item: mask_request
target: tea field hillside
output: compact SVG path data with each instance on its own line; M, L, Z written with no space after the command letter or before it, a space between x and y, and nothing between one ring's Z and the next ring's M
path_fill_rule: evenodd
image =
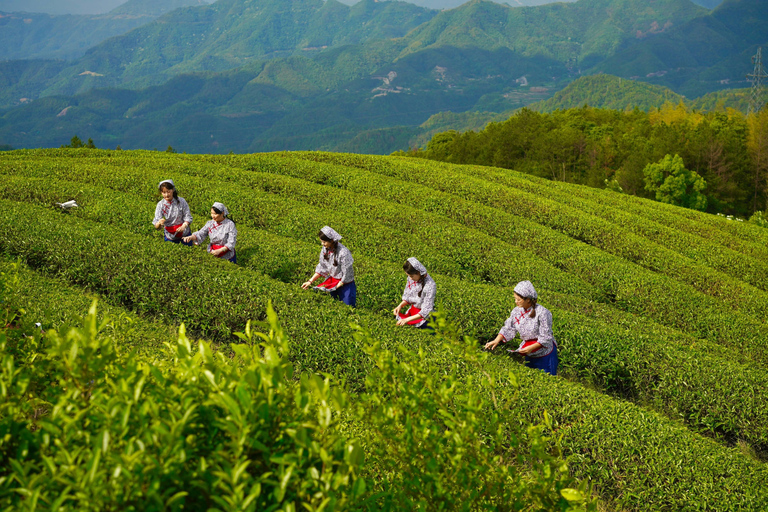
M304 502L307 509L388 509L587 510L591 509L625 511L669 510L760 511L768 509L768 232L758 226L608 191L549 181L508 170L396 157L307 152L218 156L87 149L9 151L0 155L0 269L5 281L1 306L20 312L22 331L37 321L50 336L30 335L41 351L0 338L3 365L0 407L0 458L0 504L21 509L38 499L47 508L74 508L87 500L123 509L263 508L268 494L282 511ZM480 347L495 336L514 305L513 286L526 278L535 284L541 304L552 310L561 371L557 378L526 368L504 349L487 354ZM203 225L215 200L226 204L238 229L236 266L209 256L202 249L166 244L151 224L159 181L172 178L192 209L194 230ZM313 271L320 247L316 233L325 224L337 229L354 255L358 302L356 310L299 286ZM438 285L437 335L395 326L392 316L406 282L401 263L411 255L423 262ZM69 377L14 395L14 387L36 382L21 370L55 381L56 370ZM245 325L262 321L264 356L245 346L259 338ZM49 390L71 390L73 403L42 401ZM96 372L77 374L75 360L89 368L108 358ZM72 198L80 206L64 213L55 204ZM153 405L139 400L143 385L157 398ZM188 488L166 475L188 473ZM288 432L283 439L262 435L271 429ZM95 298L99 309L81 323Z

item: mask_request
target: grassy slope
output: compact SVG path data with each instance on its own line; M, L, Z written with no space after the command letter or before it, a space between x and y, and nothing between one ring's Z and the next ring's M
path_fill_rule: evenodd
M631 230L638 243L654 247L665 244L664 260L686 262L690 251L700 250L749 262L764 257L767 234L758 228L605 192L537 180L506 171L422 163L399 159L310 153L217 158L128 152L41 151L8 153L0 163L5 179L0 196L21 202L5 211L30 208L23 203L49 205L55 200L76 197L83 206L62 229L45 234L46 209L29 210L41 220L41 230L22 245L35 248L39 257L78 230L91 230L95 237L121 230L125 251L138 242L145 254L156 244L140 241L155 236L148 222L156 195L153 189L160 177L174 176L194 209L198 226L211 200L218 197L231 207L240 225L239 258L246 273L226 266L209 269L223 279L251 276L280 297L289 328L301 338L302 318L290 316L318 306L333 318L344 319L347 310L291 292L311 268L317 249L314 233L326 221L341 230L355 254L361 298L360 317L376 324L387 339L397 334L385 325L390 302L396 302L402 278L398 263L407 255L418 254L436 273L444 306L473 333L490 336L512 305L508 287L529 274L505 275L505 259L534 276L544 303L554 311L565 373L572 379L648 405L674 418L682 415L696 431L725 417L702 387L691 395L689 378L682 384L679 370L713 379L708 386L744 386L741 411L746 421L759 421L760 395L749 396L749 388L764 389L765 366L754 368L747 362L762 351L756 346L735 353L682 321L675 330L664 325L664 307L632 302L630 289L625 303L600 295L613 286L602 273L589 274L577 261L585 254L646 278L648 289L634 292L667 294L678 289L715 306L728 298L698 293L686 276L666 275L667 267L655 267L598 237L582 236L590 230ZM641 473L653 470L653 460L684 450L700 451L704 441L679 426L669 427L678 441L650 439L637 460L606 460L607 453L624 443L633 443L643 428L632 406L610 405L626 412L620 428L579 407L594 408L595 414L610 401L557 378L554 392L543 401L562 424L580 475L596 478L605 497L631 509L644 509ZM588 221L579 239L553 216L538 216L480 198L486 186L495 187L498 199L527 195L544 203L554 203L565 214ZM695 260L701 273L735 288L747 289L748 272L740 267L727 273L717 258ZM663 482L653 494L656 506L688 503L678 481ZM749 467L751 463L736 450L714 448L722 464ZM568 250L575 261L547 260L546 242L564 256ZM507 244L520 244L514 230L532 237L521 250L501 252ZM157 317L151 299L141 305L132 298L132 308ZM598 215L602 205L616 205L625 215ZM185 252L160 245L171 264ZM584 440L601 437L600 454L588 449ZM93 265L85 255L83 261L56 263L65 275L67 265ZM687 470L680 481L710 477ZM711 431L734 443L719 426L713 424ZM204 254L188 263L207 266ZM567 406L558 396L573 396L573 404ZM498 357L500 367L510 366L506 357ZM53 270L56 257L40 269ZM698 467L713 466L708 455ZM763 292L754 290L756 308ZM650 414L653 426L665 422ZM120 303L121 292L115 288L112 296ZM524 400L542 399L533 391ZM636 277L617 275L617 282ZM5 243L4 252L17 250ZM613 436L626 432L627 440ZM487 253L478 253L481 242ZM670 348L665 340L678 341Z

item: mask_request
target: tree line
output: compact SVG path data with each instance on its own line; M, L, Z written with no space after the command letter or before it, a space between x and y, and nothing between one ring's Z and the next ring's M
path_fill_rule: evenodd
M484 130L463 132L449 131L436 134L424 149L417 148L395 154L462 164L476 164L506 168L549 179L614 190L705 211L747 217L766 209L768 194L768 109L748 116L731 108L704 113L680 104L665 103L661 108L647 112L637 109L625 111L585 107L541 113L524 108L504 122L488 124Z

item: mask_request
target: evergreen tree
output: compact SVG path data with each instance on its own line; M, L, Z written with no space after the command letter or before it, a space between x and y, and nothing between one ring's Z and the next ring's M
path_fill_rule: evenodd
M76 135L74 135L71 139L69 145L62 145L61 148L81 148L85 146L81 139Z

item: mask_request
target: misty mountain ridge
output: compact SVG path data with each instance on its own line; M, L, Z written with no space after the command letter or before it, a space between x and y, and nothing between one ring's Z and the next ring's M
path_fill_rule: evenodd
M205 5L204 0L131 0L104 14L72 15L66 14L60 15L20 12L0 12L0 47L4 50L2 56L3 60L44 59L54 59L73 60L82 56L91 48L112 37L125 34L177 8L195 5Z

